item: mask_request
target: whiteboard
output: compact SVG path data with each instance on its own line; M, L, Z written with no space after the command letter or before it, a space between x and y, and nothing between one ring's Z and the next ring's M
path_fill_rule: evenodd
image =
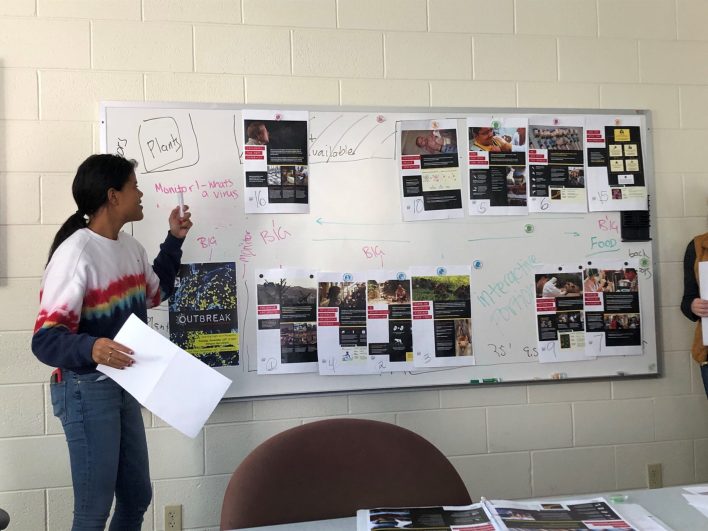
M183 262L236 262L240 364L218 369L234 381L226 397L243 398L458 385L469 385L470 380L497 379L500 383L658 375L654 303L654 251L651 242L621 242L619 212L533 214L520 216L494 216L403 222L400 203L401 187L397 166L396 124L402 120L457 119L459 131L465 131L467 116L592 115L636 115L640 118L647 191L652 194L653 170L648 111L602 110L427 108L286 108L309 111L310 212L305 214L246 214L244 204L242 109L274 107L181 103L104 102L101 107L101 140L103 152L120 154L138 161L137 177L142 191L145 218L131 229L152 256L166 235L168 213L177 203L175 190L185 188L184 199L190 207L195 224L184 245ZM327 271L404 270L412 266L465 265L473 264L471 279L472 332L476 366L370 375L322 376L315 374L257 375L255 270L283 267L309 268ZM593 360L539 364L536 357L535 285L530 263L576 263L582 266L602 259L623 260L642 258L640 266L642 355L599 357ZM463 157L467 157L467 134L460 135L460 165L463 169L463 199L469 193ZM151 312L150 324L164 333L167 309L165 305ZM159 133L167 153L147 156L152 138ZM181 145L178 156L165 144L172 138Z

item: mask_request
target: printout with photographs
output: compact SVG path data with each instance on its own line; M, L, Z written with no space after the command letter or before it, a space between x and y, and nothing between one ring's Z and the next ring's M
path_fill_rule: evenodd
M476 117L467 119L469 147L469 214L473 216L482 215L527 215L528 210L527 130L528 124L527 118L511 117Z
M583 135L584 118L571 116L563 117L538 116L529 119L528 134L528 155L530 190L529 211L550 213L559 212L587 212L587 196L586 192Z
M619 513L603 498L552 502L533 501L529 502L517 502L502 500L483 500L479 503L466 506L420 507L412 508L385 508L365 509L357 511L357 531L367 531L389 529L406 529L410 531L516 531L553 529L555 531L580 531L585 530L608 531L639 531L636 527Z
M535 266L536 296L536 310L539 362L577 361L604 356L641 355L643 351L641 334L640 283L637 273L638 261L634 259L625 262L613 261L595 262L589 265L567 264L543 264Z
M316 311L317 305L317 284L315 271L292 268L261 270L256 270L257 307L258 374L292 374L318 371Z
M401 207L404 221L443 219L463 217L462 200L462 183L458 152L457 120L450 119L442 120L400 121L400 161L399 168L402 185Z
M440 266L436 267L411 267L412 297L412 326L414 351L414 362L416 367L450 367L476 364L473 352L470 295L470 266Z
M305 111L277 111L245 110L241 113L243 117L244 139L243 167L245 179L244 197L246 213L309 213L309 184L308 147L308 123L309 113Z
M368 351L366 308L367 277L365 273L317 272L317 348L319 355L319 375L368 374L376 373L377 369Z
M585 330L583 306L583 292L582 271L577 265L567 264L543 264L535 266L536 309L539 362L579 361L594 358L586 356L585 345Z
M598 267L586 267L583 272L584 306L586 326L586 352L599 356L638 355L642 353L641 323L639 278L637 272L637 260L630 262L609 262L597 263Z
M411 280L405 272L380 270L368 272L367 289L367 332L369 353L378 371L404 371L414 369L413 350L411 300Z
M587 116L585 120L587 156L587 180L589 211L648 210L648 193L646 184L641 136L640 118L636 116L625 116L618 118L603 116Z

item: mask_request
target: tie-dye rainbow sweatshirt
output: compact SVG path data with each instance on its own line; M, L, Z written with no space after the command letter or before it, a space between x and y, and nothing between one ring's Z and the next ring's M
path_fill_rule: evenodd
M100 337L113 338L130 315L134 313L143 320L147 321L147 309L158 305L173 292L175 277L180 265L182 240L168 234L152 266L141 244L130 235L120 232L117 240L106 238L86 228L75 232L57 248L45 270L40 292L40 310L35 324L32 342L32 350L39 360L51 366L64 368L83 373L96 370L91 355L94 342Z

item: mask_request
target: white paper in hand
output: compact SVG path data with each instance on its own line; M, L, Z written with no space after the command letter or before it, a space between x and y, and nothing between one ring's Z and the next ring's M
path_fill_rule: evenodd
M193 439L199 432L231 384L230 380L177 346L149 327L132 314L115 337L115 341L125 345L134 351L134 364L129 368L121 370L103 365L98 365L98 370L106 374L132 395L146 408L176 429Z
M108 375L142 404L143 404L157 384L179 349L179 348L168 340L145 325L138 317L132 314L114 338L115 341L131 348L134 352L134 365L123 370L101 364L97 365L98 370Z
M183 350L181 351L168 366L159 382L144 404L147 408L172 426L190 437L194 438L202 428L230 385L232 381Z
M708 262L699 262L699 274L700 296L701 299L708 299ZM703 345L708 345L708 318L701 318L703 341Z

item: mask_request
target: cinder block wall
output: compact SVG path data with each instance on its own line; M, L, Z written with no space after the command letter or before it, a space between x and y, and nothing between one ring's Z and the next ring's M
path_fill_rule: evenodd
M704 0L277 0L1 0L0 5L0 489L0 506L10 511L17 530L68 529L71 512L70 476L65 441L48 402L48 368L35 361L28 347L48 245L59 224L74 210L69 187L76 165L99 147L98 102L102 100L156 100L331 105L360 105L639 108L652 110L656 176L658 319L665 373L662 379L352 395L221 404L200 436L190 441L146 413L155 495L144 529L163 529L162 506L183 503L185 529L217 529L222 494L232 470L250 450L270 435L318 417L353 416L380 419L413 429L437 444L460 471L473 495L510 498L644 487L646 463L663 463L665 485L708 481L708 405L688 352L692 327L679 313L682 253L690 236L705 231L708 183L704 153L708 144L708 34L704 29L708 6Z

